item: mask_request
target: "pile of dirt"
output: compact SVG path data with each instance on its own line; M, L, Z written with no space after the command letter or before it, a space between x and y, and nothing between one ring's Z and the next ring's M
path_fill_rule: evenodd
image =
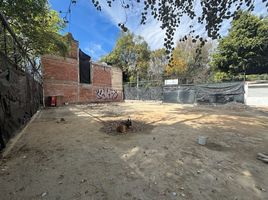
M152 129L152 125L148 124L144 123L146 122L132 120L132 125L131 127L127 129L125 133L121 133L117 131L117 127L121 125L119 124L122 124L122 121L114 120L110 121L105 121L102 128L100 129L101 131L110 135L121 135L128 134L137 133L150 130Z
M242 103L234 102L230 102L225 104L224 104L220 106L221 108L233 111L243 111L248 109L250 108L246 105Z

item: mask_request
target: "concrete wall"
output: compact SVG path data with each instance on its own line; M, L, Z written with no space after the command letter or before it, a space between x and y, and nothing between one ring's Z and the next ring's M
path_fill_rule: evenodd
M71 49L67 57L67 58L57 56L47 55L42 56L41 61L42 61L44 78L44 93L46 104L48 106L49 96L58 96L58 105L66 102L71 103L103 102L118 101L123 101L122 77L122 73L121 69L102 64L91 62L90 75L91 75L90 80L91 78L90 84L83 84L79 83L79 71L78 42L73 40L72 39L71 45Z
M245 104L251 106L268 106L268 82L247 82L245 85Z

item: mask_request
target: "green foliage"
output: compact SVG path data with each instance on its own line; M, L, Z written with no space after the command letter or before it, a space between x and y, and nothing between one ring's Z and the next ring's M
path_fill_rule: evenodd
M192 42L192 38L188 36L187 40L183 41L179 41L176 46L172 53L172 58L173 58L169 64L166 68L165 75L168 76L178 77L182 77L187 80L185 81L188 82L205 82L207 78L209 69L208 67L209 57L209 53L212 47L212 46L211 42L207 42L204 46L200 47L200 42Z
M233 20L231 28L228 35L224 38L219 41L219 45L216 52L213 56L211 64L214 71L218 71L223 72L232 76L236 76L245 72L248 74L259 74L268 72L268 18L261 19L253 15L248 12L240 12L235 20Z
M140 36L136 36L133 34L128 32L126 33L121 33L121 35L117 41L115 46L111 53L101 59L101 61L105 62L114 66L120 67L123 70L124 74L124 80L127 81L135 81L138 73L140 79L145 79L147 74L147 70L149 62L150 56L150 51L147 43Z
M184 76L186 71L187 71L187 67L188 67L186 62L185 55L186 52L182 49L177 46L173 51L172 54L173 59L172 60L167 66L165 70L165 75L171 77L175 77L173 78L180 76Z
M167 1L161 0L130 0L126 1L118 0L106 0L107 4L111 7L114 2L119 2L124 9L132 9L136 2L142 4L143 10L141 14L141 24L146 24L147 18L149 16L153 17L160 22L162 28L165 32L164 46L171 54L174 44L173 40L176 32L178 28L189 28L190 31L182 38L183 41L187 39L187 35L194 34L195 28L200 26L194 26L190 23L189 27L179 27L185 18L191 20L195 20L196 23L200 24L205 25L206 31L208 36L213 39L216 39L220 37L220 33L219 31L223 24L225 19L231 19L236 16L238 12L242 6L249 11L253 11L256 4L268 8L267 0L257 0L259 1L251 0L199 0L201 1L193 0L171 0ZM97 10L101 10L101 4L104 1L95 0L91 0L93 4L97 9ZM204 39L196 34L196 38L192 40L194 41L198 40L204 45ZM122 29L127 29L120 22L119 25Z
M57 53L62 55L66 54L68 50L68 46L64 38L59 35L59 31L64 28L64 24L56 11L50 9L47 3L47 0L6 0L0 2L0 9L6 17L11 27L19 38L20 41L27 47L26 51L33 55L41 55L51 53Z
M220 82L230 80L230 77L227 73L223 72L216 72L214 75L214 82Z
M268 74L263 74L259 75L253 74L255 75L246 75L246 80L249 81L264 80L268 80Z
M183 42L178 42L176 47L172 53L173 59L170 64L167 58L167 53L164 48L151 51L149 50L148 45L143 39L128 32L129 33L122 33L117 42L112 52L100 60L114 66L120 67L123 71L125 76L124 79L125 82L136 82L138 74L140 80L154 81L158 83L162 82L163 76L174 77L190 77L192 82L202 82L206 80L207 76L209 56L209 53L212 46L210 42L207 43L202 47L200 52L196 52L200 47L200 42L192 43L192 37Z
M168 63L166 51L163 47L162 49L158 49L151 52L150 57L149 67L148 70L147 75L148 73L148 79L153 80L162 81L162 77L166 66Z

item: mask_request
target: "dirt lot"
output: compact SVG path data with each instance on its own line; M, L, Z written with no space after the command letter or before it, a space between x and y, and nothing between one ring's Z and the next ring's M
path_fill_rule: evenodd
M0 199L6 200L10 199L27 200L35 199L70 200L76 199L95 200L107 199L111 200L132 199L148 200L183 199L210 200L222 199L239 200L268 199L268 165L256 159L256 153L261 152L268 152L268 111L248 108L241 106L183 106L175 104L165 104L149 102L126 102L126 103L75 105L58 108L42 110L29 125L10 153L0 161ZM132 132L122 135L115 134L109 123L126 119L130 116L138 132ZM198 135L208 136L208 145L202 146L197 144Z

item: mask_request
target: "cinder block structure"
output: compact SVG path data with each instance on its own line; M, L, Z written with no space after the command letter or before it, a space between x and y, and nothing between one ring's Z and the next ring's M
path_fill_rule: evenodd
M62 57L51 55L46 55L42 56L41 61L43 66L44 94L46 105L49 105L49 100L52 96L57 98L57 105L60 105L64 103L76 103L99 102L123 101L122 72L120 68L114 67L104 64L95 63L91 61L90 56L87 55L80 50L78 42L74 40L71 34L67 36L71 43L71 48L69 53L66 57Z

